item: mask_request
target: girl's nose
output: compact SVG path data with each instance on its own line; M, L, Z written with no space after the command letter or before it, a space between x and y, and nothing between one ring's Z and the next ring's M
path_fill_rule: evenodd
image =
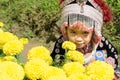
M78 42L82 42L83 40L84 39L80 36L76 36L76 41Z

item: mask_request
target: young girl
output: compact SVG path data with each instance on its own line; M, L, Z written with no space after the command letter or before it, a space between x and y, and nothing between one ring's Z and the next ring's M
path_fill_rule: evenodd
M114 67L115 71L118 70L118 53L116 49L101 33L101 28L103 24L103 22L107 22L111 21L112 17L109 9L105 2L101 0L82 0L84 1L78 0L60 0L61 16L61 28L62 36L56 41L54 49L51 55L54 61L58 62L58 63L64 59L63 54L64 56L65 50L61 48L63 42L67 40L71 41L76 44L77 48L77 50L83 53L85 58L84 64L86 65L93 61L98 60L106 61L106 62L110 64ZM116 73L118 78L119 75Z

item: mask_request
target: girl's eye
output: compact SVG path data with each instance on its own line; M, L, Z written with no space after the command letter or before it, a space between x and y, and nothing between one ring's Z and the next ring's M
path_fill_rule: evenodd
M76 31L71 30L70 33L75 34L76 34Z
M84 31L84 32L82 33L86 35L90 33L86 31Z

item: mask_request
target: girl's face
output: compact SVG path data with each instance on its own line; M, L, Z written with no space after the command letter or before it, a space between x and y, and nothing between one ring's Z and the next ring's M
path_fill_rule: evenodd
M79 25L74 26L71 28L68 27L67 30L68 40L69 40L76 44L77 48L83 48L84 47L91 41L92 35L93 30L89 30L85 28L84 29L81 25L77 24Z

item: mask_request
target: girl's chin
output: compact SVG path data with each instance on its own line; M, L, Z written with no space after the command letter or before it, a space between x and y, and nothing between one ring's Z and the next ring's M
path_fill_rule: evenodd
M84 47L84 45L78 45L80 46L75 46L80 49Z

